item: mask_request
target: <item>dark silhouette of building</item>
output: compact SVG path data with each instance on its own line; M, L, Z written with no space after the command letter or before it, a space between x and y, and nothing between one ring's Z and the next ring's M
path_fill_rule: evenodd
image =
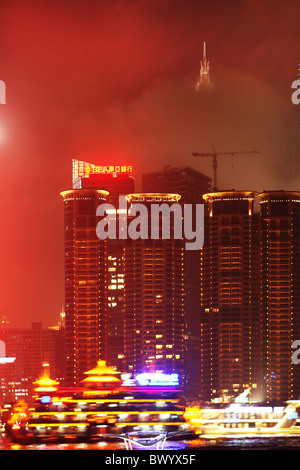
M181 195L180 203L184 204L185 203L194 204L203 202L202 195L210 191L211 191L211 178L196 170L190 167L178 167L165 166L163 170L142 175L142 188L143 192L148 192L159 193L163 192L170 193L176 193Z

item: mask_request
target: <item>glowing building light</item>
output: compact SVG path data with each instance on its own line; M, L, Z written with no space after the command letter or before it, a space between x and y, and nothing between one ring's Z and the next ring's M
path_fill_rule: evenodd
M140 386L149 386L147 385L154 386L174 386L179 385L179 381L178 374L174 373L173 374L153 373L141 373L136 376L136 380L137 380Z
M133 172L133 167L130 165L97 165L75 159L73 159L73 183L78 177L87 178L91 175L102 174L127 174Z
M59 382L50 378L49 373L49 364L47 363L43 363L43 372L42 376L36 381L32 383L37 387L34 388L35 392L53 392L57 390L57 386L59 385Z
M47 395L43 396L42 396L40 400L42 402L40 403L46 404L51 403L52 399L52 397Z

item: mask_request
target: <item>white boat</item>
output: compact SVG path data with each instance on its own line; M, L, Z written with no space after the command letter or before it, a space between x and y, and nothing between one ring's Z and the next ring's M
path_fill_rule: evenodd
M260 437L273 435L282 436L287 436L300 435L300 423L297 422L300 408L300 401L296 400L291 400L287 402L285 407L274 407L246 404L248 403L234 403L224 407L213 407L201 408L200 413L199 426L201 429L201 438L217 436L215 437L250 436L258 436Z

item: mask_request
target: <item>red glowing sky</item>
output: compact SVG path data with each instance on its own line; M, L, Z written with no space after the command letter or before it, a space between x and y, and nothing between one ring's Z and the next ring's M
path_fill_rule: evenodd
M291 82L297 78L300 47L300 2L256 1L127 0L71 1L3 1L0 5L1 24L0 43L0 79L5 81L7 89L7 105L0 105L0 182L1 210L0 251L1 260L0 312L9 318L12 326L29 327L32 321L42 321L44 326L55 324L64 301L63 205L59 192L71 187L71 161L73 157L99 164L133 164L139 190L141 173L161 169L163 165L190 165L211 176L211 161L193 159L191 153L197 151L209 151L212 143L219 151L244 150L260 150L256 157L229 157L219 162L219 187L227 188L263 190L268 189L299 189L299 179L292 171L290 148L294 122L295 107L291 102ZM208 93L195 93L194 86L198 77L203 41L206 41L214 89Z

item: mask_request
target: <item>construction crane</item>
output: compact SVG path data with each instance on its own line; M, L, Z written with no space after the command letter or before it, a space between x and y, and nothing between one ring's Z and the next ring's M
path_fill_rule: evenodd
M217 154L213 146L212 145L213 152L209 153L200 153L196 152L191 154L195 157L212 157L213 159L212 163L214 175L214 186L213 191L217 191L217 157L220 155L228 155L243 154L258 153L258 151L250 151L230 152L222 152Z

